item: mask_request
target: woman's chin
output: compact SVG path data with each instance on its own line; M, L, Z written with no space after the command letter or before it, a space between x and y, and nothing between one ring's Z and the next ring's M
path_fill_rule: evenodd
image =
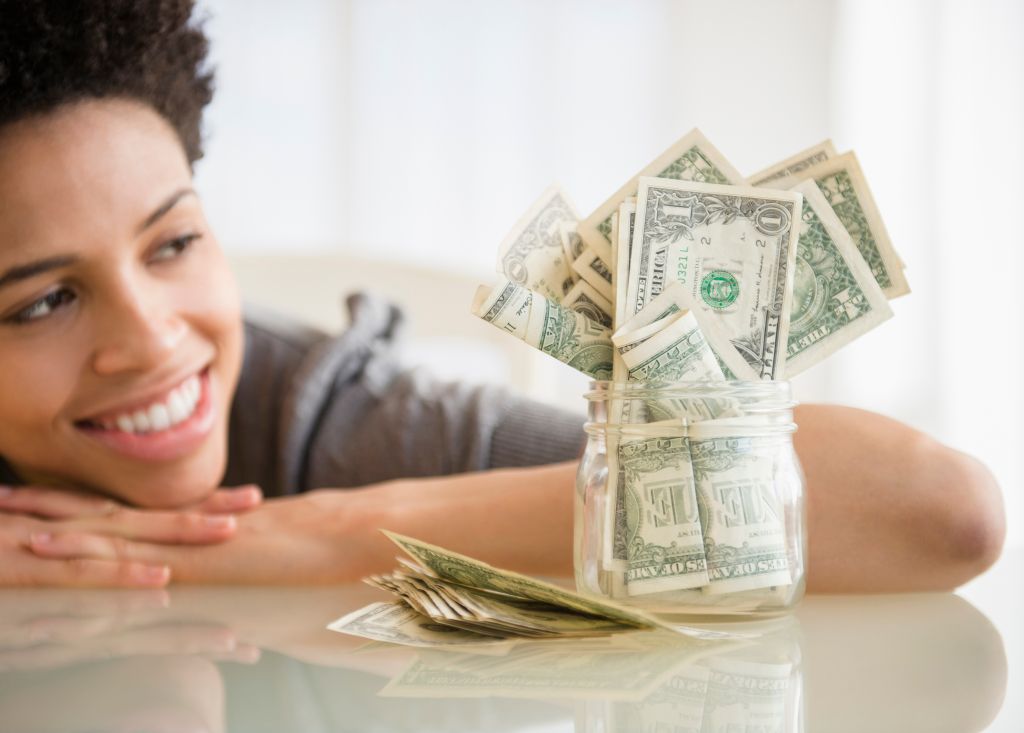
M171 471L136 472L128 481L123 474L99 485L107 488L102 492L129 505L143 509L166 510L184 509L202 502L211 496L219 487L224 467L223 462L218 460L206 460Z

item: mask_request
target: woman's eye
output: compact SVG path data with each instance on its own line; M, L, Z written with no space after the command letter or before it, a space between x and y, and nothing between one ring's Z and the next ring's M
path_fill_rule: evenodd
M199 233L194 233L181 236L171 240L160 246L152 257L152 261L162 261L175 259L188 250L193 242L201 237Z
M63 287L45 295L27 307L19 311L9 318L9 322L19 325L26 324L40 320L50 315L59 308L74 301L77 297L70 289Z

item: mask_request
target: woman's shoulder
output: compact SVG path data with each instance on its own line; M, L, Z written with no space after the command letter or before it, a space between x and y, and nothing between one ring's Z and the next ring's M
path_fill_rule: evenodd
M226 485L252 482L261 484L269 495L292 491L299 475L302 457L318 419L336 387L362 373L369 361L386 358L390 344L399 334L403 319L399 308L381 299L362 292L346 297L349 320L347 328L336 334L319 329L283 312L247 301L243 310L245 342L241 371L231 406L228 465L224 481Z
M261 382L276 377L292 368L316 345L332 337L328 333L281 311L259 304L246 302L243 309L244 351L240 382Z

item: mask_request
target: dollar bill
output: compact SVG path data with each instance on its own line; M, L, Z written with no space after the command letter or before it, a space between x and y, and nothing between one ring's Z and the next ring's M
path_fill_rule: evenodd
M828 356L892 316L892 311L884 294L850 236L831 208L814 180L805 180L793 188L804 197L803 210L799 226L799 239L794 277L793 302L790 318L787 346L786 377L791 378Z
M681 342L691 331L692 315L671 298L670 294L627 321L612 337L615 350L616 380L620 383L634 381L642 377L630 374L630 362L626 358L627 354L672 327L679 320L689 316L678 338ZM623 439L615 434L607 436L609 476L606 492L603 562L607 568L619 572L626 572L626 541L627 533L624 483L626 479L625 468L619 453ZM646 399L625 393L623 397L612 401L610 405L611 422L622 426L667 419L685 414L686 407L674 401ZM655 342L655 348L677 337L676 328ZM685 361L693 362L695 355L692 348ZM694 364L689 362L683 369L693 370Z
M709 582L702 590L708 594L729 593L790 584L791 578L782 501L775 479L776 463L782 451L791 450L791 445L775 435L746 434L735 426L712 422L691 424L688 432L692 466L701 513Z
M579 280L570 290L563 300L562 305L571 310L581 313L591 320L610 330L612 326L614 308L611 302L595 289L585 280Z
M838 218L855 243L858 250L867 263L873 277L890 300L910 292L899 257L894 248L855 154L847 152L801 171L791 179L780 179L770 185L792 185L803 180L814 180Z
M404 603L394 602L378 602L357 610L329 624L327 628L331 630L373 640L410 646L431 647L452 647L456 646L507 643L445 625L438 624Z
M641 345L686 315L693 315L687 311L681 309L674 312L667 312L654 322L648 323L632 328L625 326L612 334L612 338L616 351L620 356Z
M634 314L619 325L613 335L613 343L620 352L641 342L652 334L669 324L664 320L685 313L690 310L686 294L678 283L674 283L667 290L653 300L639 312Z
M574 227L579 219L567 195L557 186L550 186L521 218L499 246L499 271L516 284L539 293L557 303L562 299L572 286L574 280L571 266L572 260L567 258L563 249L562 238L563 227Z
M834 157L836 152L831 140L826 140L798 153L751 176L746 181L752 186L768 186L786 188L797 181L795 177L812 166Z
M560 233L563 252L566 262L572 263L582 255L586 246L582 239L579 235L577 229L577 223L563 222L560 227Z
M626 291L629 280L629 266L635 221L636 201L628 201L620 205L615 220L616 244L614 260L615 274L613 281L615 288L614 304L615 308L615 319L614 324L616 329L620 328L632 314L626 315Z
M624 324L612 337L617 356L622 364L620 380L656 384L724 380L724 375L706 337L719 331L718 324L710 323L701 328L694 311L688 310L687 294L680 284L674 283ZM678 395L654 398L625 398L614 407L613 413L619 425L675 419L704 420L732 413L734 406L730 401ZM626 549L628 542L624 457L621 452L629 442L609 439L609 475L604 542L605 549L604 562L610 569L625 571ZM727 338L722 334L720 342L731 348Z
M692 311L679 311L648 326L619 336L620 352L626 367L628 380L656 384L670 384L678 382L711 381L723 381L724 377L716 359ZM660 327L667 319L667 325L647 336L644 329ZM613 334L613 344L617 343Z
M545 353L595 379L606 380L612 376L612 347L609 329L570 309L518 285L509 279L492 287L480 286L471 309L475 315Z
M642 169L578 225L580 234L590 246L599 247L601 242L608 244L611 238L611 215L629 198L637 195L638 183L641 176L652 176L660 178L726 184L738 184L744 181L743 177L707 139L699 130L695 129L685 135Z
M695 310L704 313L710 321L718 323L749 368L759 379L781 379L785 373L786 348L792 293L792 277L797 245L797 224L803 199L799 193L641 177L627 288L627 313L638 313L673 280L684 285Z
M650 438L626 441L619 446L619 458L625 474L624 489L626 521L627 592L631 596L705 586L708 582L707 566L687 438L683 435L660 435Z
M598 291L606 300L610 301L614 298L613 285L613 275L607 264L600 258L594 250L588 247L571 265L573 271Z
M668 317L687 312L710 350L700 352L704 358L709 356L717 362L716 368L703 374L687 369L682 370L679 378L691 381L718 381L726 378L726 367L731 375L739 374L748 379L757 379L756 374L735 347L720 322L700 310L692 308L690 295L682 283L675 281L666 286L664 290L624 323L612 336L613 344L620 355L636 347L656 332L668 327L668 323L659 323ZM640 374L631 376L628 369L623 372L626 379L641 379ZM672 373L664 371L661 375L663 382L672 378ZM683 377L684 372L692 375Z

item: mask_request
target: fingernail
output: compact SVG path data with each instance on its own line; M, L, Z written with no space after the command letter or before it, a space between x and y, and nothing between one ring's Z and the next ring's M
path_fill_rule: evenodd
M232 515L205 515L202 520L206 526L213 528L223 528L234 527L235 523L235 517Z
M170 569L168 566L154 566L140 565L133 568L133 575L142 582L165 582L169 579Z
M54 537L49 533L42 532L44 533L30 533L30 543L37 545L45 545L51 543Z
M259 501L259 494L249 489L241 489L226 495L226 501L228 506L241 507L247 507Z
M214 645L216 651L223 652L234 652L237 646L237 638L231 633L217 639Z
M249 487L239 492L239 498L247 502L258 502L263 498L262 491L259 487Z
M5 485L0 485L0 497L11 495L14 491L13 487Z

